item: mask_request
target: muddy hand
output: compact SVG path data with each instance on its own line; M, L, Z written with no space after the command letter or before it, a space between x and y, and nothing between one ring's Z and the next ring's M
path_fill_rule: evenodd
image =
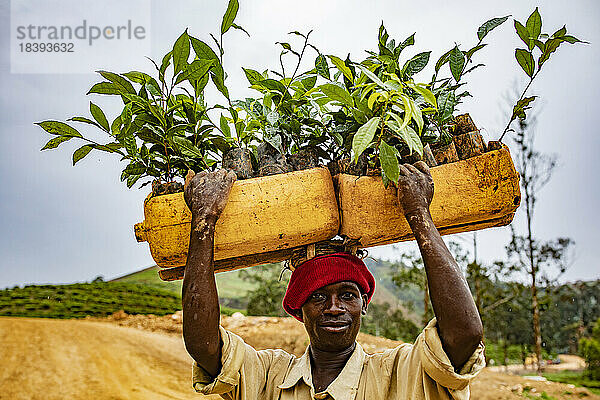
M184 191L184 198L188 206L192 213L192 226L194 230L199 231L203 230L206 224L215 224L225 207L231 189L236 179L235 173L231 171L221 170L213 172L202 171L192 177L190 173L186 177L186 185Z
M422 212L428 212L433 197L434 189L433 181L428 167L424 162L420 161L414 165L408 164L400 165L400 177L398 183L398 188L397 192L399 204L407 217Z

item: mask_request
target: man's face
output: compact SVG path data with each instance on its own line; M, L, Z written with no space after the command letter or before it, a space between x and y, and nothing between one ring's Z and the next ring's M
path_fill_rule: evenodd
M344 350L353 344L359 332L361 315L366 312L368 294L362 294L357 284L353 282L345 281L325 286L313 292L302 307L301 311L306 330L310 338L311 345L319 350L331 352Z

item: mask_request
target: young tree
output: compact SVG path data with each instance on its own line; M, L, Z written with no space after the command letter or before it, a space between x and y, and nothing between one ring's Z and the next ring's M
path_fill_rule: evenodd
M396 286L402 289L414 286L423 292L423 309L422 322L424 326L433 316L433 311L430 303L427 278L424 268L422 258L413 251L407 253L403 253L397 264L397 269L392 278L392 280Z
M245 280L251 282L257 285L255 289L248 292L248 300L247 311L248 315L265 316L286 316L287 314L282 306L282 301L285 294L287 284L287 280L279 280L283 266L279 263L266 265L260 268L249 270L250 269L240 270L240 276Z
M542 336L540 322L540 308L538 292L540 286L555 281L557 277L565 271L568 265L572 242L570 238L561 238L545 242L536 239L533 231L534 213L540 191L549 181L556 166L556 156L540 153L535 147L535 131L536 117L531 117L527 120L519 120L518 125L513 137L516 146L515 159L515 165L519 173L522 192L522 207L525 213L524 233L520 234L517 230L514 223L511 227L512 233L511 241L507 247L507 252L513 263L513 270L527 273L530 290L534 344L536 357L537 371L541 373Z
M591 379L600 380L600 319L598 319L592 331L591 337L583 338L579 341L580 352L586 360L586 375Z

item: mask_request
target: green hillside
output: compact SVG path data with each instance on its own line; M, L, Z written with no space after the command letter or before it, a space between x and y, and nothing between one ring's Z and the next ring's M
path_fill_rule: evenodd
M232 308L245 309L247 302L246 296L248 291L254 288L255 284L244 280L239 276L239 271L229 271L216 274L217 286L221 304ZM160 267L154 266L112 280L112 282L137 283L169 291L179 296L181 295L181 291L182 281L165 282L160 279L157 272Z
M7 316L39 317L54 318L81 318L87 316L106 316L123 309L127 314L147 314L164 315L173 313L181 308L181 301L179 297L171 292L161 289L138 284L110 282L95 282L64 285L35 285L0 290L0 315Z

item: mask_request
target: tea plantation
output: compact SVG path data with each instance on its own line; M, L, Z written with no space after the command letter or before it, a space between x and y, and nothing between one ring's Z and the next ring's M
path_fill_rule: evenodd
M0 316L44 317L51 318L81 318L89 315L100 317L109 315L117 311L122 310L129 314L148 314L163 315L173 313L181 308L181 298L169 291L152 287L137 284L114 282L94 282L64 285L46 285L17 287L0 291Z

